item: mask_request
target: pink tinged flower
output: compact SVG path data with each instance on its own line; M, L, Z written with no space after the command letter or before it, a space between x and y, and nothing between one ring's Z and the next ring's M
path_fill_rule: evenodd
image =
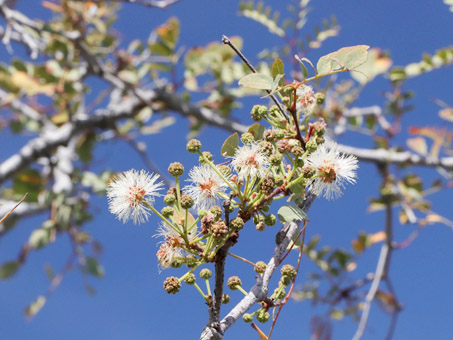
M175 230L165 223L162 223L158 229L157 234L152 237L162 237L164 240L160 244L159 249L156 254L160 268L163 269L169 268L174 260L185 257L185 251L181 248L185 243L183 239ZM189 241L195 239L197 232L196 227L188 233L188 237Z
M195 204L198 209L208 209L213 206L216 205L219 199L219 195L224 193L227 190L228 186L216 172L208 165L204 163L204 165L194 167L189 173L190 180L185 180L192 183L192 184L184 188L185 193L193 197Z
M315 168L317 172L317 176L312 183L312 192L318 196L323 194L326 199L330 200L338 198L342 195L342 189L344 189L347 182L354 184L356 181L356 171L358 167L358 162L356 156L342 154L338 149L338 144L328 141L323 144L313 153L307 158L307 163Z
M265 176L267 172L269 167L269 163L267 157L260 151L257 143L252 143L252 144L239 147L236 151L232 161L232 165L238 175L238 179L245 179L248 177L252 178L261 177Z
M300 112L309 113L313 107L315 105L316 101L313 90L311 86L303 85L302 85L297 88L296 93L297 97L296 108L298 112Z
M147 221L151 212L148 205L153 205L155 196L161 196L157 191L163 188L163 182L157 182L159 174L150 174L143 170L139 172L135 170L129 170L118 175L108 184L107 191L107 196L109 203L109 210L112 214L116 215L119 220L125 223L129 220L133 220L134 224L139 224Z

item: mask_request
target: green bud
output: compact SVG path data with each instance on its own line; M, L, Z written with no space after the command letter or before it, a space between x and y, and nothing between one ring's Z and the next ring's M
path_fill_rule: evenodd
M200 271L200 276L202 279L206 279L206 280L211 278L212 274L211 270L210 270L206 268L205 268Z
M231 276L227 281L227 286L232 290L237 290L242 284L242 283L239 277L237 276Z
M318 92L314 94L316 102L319 106L320 105L324 104L325 100L325 94L321 92Z
M297 272L293 266L288 264L283 266L282 266L281 270L281 274L282 276L286 276L292 279L296 277L297 273Z
M256 317L256 318L259 322L264 323L268 321L270 317L270 314L263 309L261 309L257 312Z
M276 216L272 214L268 215L265 216L265 221L264 221L266 225L271 226L275 225L275 224L277 220Z
M175 204L176 200L176 196L172 194L167 194L164 198L164 203L167 205L171 206Z
M249 145L253 143L255 139L252 133L248 132L241 134L241 141L242 141L244 145Z
M161 214L166 218L168 218L173 215L173 208L168 206L163 208L162 207Z
M306 148L308 152L312 153L312 152L316 151L317 147L317 143L314 140L310 139L306 144Z
M199 163L201 164L205 164L206 162L205 163L205 158L209 160L210 161L212 161L213 157L211 153L209 151L206 151L202 152L202 153L204 157L204 158L200 156L199 159Z
M186 284L193 285L195 283L196 279L195 275L193 273L189 273L184 279L184 281Z
M189 195L183 195L181 198L181 207L184 209L190 209L194 204L194 199Z
M178 293L181 287L181 283L179 282L178 278L174 277L168 277L164 282L163 286L165 291L169 294L174 294Z
M249 323L253 321L253 316L251 314L247 313L243 314L243 318L242 316L244 322Z
M201 210L198 210L198 215L201 219L202 218L208 215L208 211L203 209L199 209Z
M286 296L286 292L285 289L276 288L274 291L273 296L276 299L282 299Z
M184 166L179 162L174 162L172 163L171 163L168 169L169 174L175 177L181 176L184 172Z
M195 139L191 139L187 144L186 147L188 152L192 153L196 153L200 151L202 146L201 142L199 140Z
M263 118L264 118L268 111L266 106L260 105L254 105L251 111L251 118L255 121L259 121Z
M244 224L244 222L242 218L241 217L237 217L230 221L230 226L232 230L237 231L241 230L243 228Z
M222 294L222 304L228 304L230 301L230 296L227 294Z
M262 261L258 261L255 265L254 269L256 273L261 274L263 274L265 270L267 267L266 263Z

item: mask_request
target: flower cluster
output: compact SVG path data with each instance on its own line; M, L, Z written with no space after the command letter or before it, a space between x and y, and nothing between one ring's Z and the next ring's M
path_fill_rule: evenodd
M284 101L292 119L288 118L280 108L274 106L269 109L261 105L254 106L251 112L252 119L256 121L266 120L271 125L268 129L257 123L240 137L241 145L238 136L232 136L220 151L225 158L220 164L215 162L213 154L203 148L201 141L192 140L187 143L187 151L198 156L199 163L186 174L183 164L177 161L170 164L168 171L175 181L175 185L169 188L163 200L166 205L158 212L154 206L154 201L163 187L158 175L132 170L120 174L110 181L107 191L110 211L124 223L130 220L137 224L147 221L151 211L162 219L155 236L160 239L157 260L161 269L185 266L189 268L188 272L180 278L168 277L164 285L166 292L173 294L178 292L183 282L196 287L209 306L212 302L212 295L202 293L195 280L194 270L204 264L215 261L217 253L228 240L234 243L247 226L248 221L253 221L256 230L263 231L276 224L277 218L271 211L271 204L289 196L290 201L298 203L304 199L307 190L329 200L339 198L347 183L355 183L358 165L355 157L341 153L336 143L325 140L326 123L322 120L312 123L308 121L315 105L320 105L311 87L303 84L296 84L284 93L289 96ZM284 287L295 278L295 270L286 266L280 287L273 293L276 300L285 297ZM240 278L228 279L229 288L242 290ZM255 268L261 276L267 268L261 263ZM263 308L258 320L264 322L269 318ZM202 271L202 278L208 280L206 273ZM185 181L180 180L187 174Z

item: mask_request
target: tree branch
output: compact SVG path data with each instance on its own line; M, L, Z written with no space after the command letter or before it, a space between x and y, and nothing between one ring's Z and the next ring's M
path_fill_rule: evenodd
M275 271L278 267L292 239L299 231L299 226L302 220L296 220L285 224L283 228L287 228L287 232L281 243L277 246L272 257L268 263L265 272L259 281L253 286L249 292L219 323L209 324L203 329L200 340L218 340L222 339L227 329L229 328L251 308L256 303L263 300L267 297L269 282ZM301 207L307 213L316 196L309 192Z

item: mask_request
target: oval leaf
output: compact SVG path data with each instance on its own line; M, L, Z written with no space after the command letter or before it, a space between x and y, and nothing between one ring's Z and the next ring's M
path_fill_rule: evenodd
M253 134L255 141L262 139L266 127L258 123L254 123L249 127L248 132Z
M259 73L252 73L254 74L249 74L241 78L238 83L240 85L249 88L267 90L271 90L272 88L273 83L273 79L271 76Z
M20 265L19 262L15 261L8 261L10 262L5 262L0 268L0 279L3 280L7 279L13 275L14 275L17 270L18 270Z
M39 296L36 300L32 302L29 306L25 308L24 313L26 316L31 317L35 316L42 308L46 302L46 298L43 296Z
M230 157L234 156L235 153L239 143L239 137L237 132L227 138L222 146L221 151L221 155L225 157Z
M367 59L369 46L367 45L359 45L355 46L346 47L342 48L337 51L331 53L320 58L317 64L317 70L319 74L328 74L334 71L342 69L348 70L352 70L364 63Z
M296 206L292 205L286 205L281 207L278 211L278 216L281 222L284 223L292 222L293 221L298 220L300 221L307 218L307 216L304 211L300 208Z
M281 81L282 76L283 78L284 72L284 65L281 59L275 59L274 63L272 65L272 77L275 79L278 75L282 75L281 76L279 80L279 84L282 85L283 83L283 81Z

